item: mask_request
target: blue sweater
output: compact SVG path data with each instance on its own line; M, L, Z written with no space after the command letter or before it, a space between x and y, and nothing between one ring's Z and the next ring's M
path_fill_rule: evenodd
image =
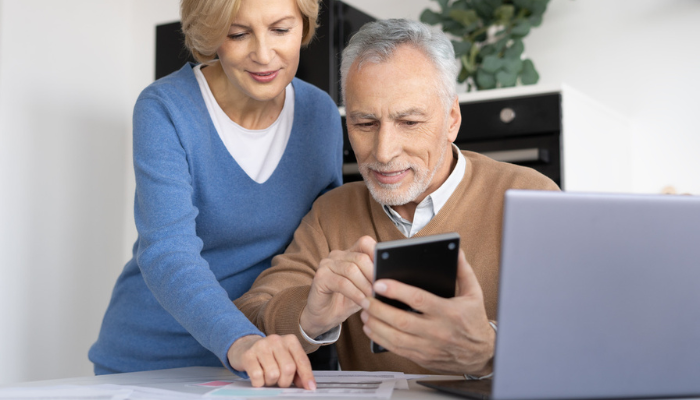
M231 302L249 289L257 276L270 266L272 257L284 251L301 220L319 194L341 184L342 150L342 129L337 107L326 93L295 78L295 109L292 131L285 151L275 171L265 183L255 183L238 165L227 150L212 123L190 63L182 69L153 83L142 92L136 103L133 116L134 164L136 180L135 215L138 238L133 248L133 257L126 265L115 286L98 339L88 353L97 374L195 366L229 366L226 352L237 338L251 334L263 335Z

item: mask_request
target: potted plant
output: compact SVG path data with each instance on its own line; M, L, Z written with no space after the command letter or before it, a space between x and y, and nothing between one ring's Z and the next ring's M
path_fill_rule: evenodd
M433 25L441 24L441 29L454 38L453 45L462 67L458 79L459 83L467 82L467 90L476 89L490 89L500 87L512 87L519 83L525 85L538 83L539 77L532 60L522 57L524 49L523 38L529 33L531 28L540 25L549 0L436 0L442 9L438 12L428 9L423 11L420 17L421 22Z

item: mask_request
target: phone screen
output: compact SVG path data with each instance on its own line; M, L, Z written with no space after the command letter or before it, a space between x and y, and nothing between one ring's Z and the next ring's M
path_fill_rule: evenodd
M455 296L456 277L460 238L456 232L443 234L378 243L375 250L374 261L374 280L383 279L393 279L425 290L442 297L450 298ZM402 302L374 294L376 298L388 304L401 309L415 311ZM372 342L372 352L376 353L387 350Z

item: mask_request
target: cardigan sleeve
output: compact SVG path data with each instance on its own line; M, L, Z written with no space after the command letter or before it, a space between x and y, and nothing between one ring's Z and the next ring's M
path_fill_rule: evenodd
M249 291L234 302L239 309L262 331L267 334L295 334L307 353L317 350L319 346L310 343L304 339L299 327L300 316L306 304L311 285L320 261L330 253L328 243L318 223L316 206L315 205L302 221L285 253L277 256L272 260L272 266L260 274Z
M215 354L227 368L240 375L246 375L233 370L228 362L227 352L232 343L240 337L252 334L263 335L232 303L201 254L204 242L197 236L195 221L198 211L192 200L193 188L187 154L180 141L176 127L164 101L156 97L141 96L135 107L133 120L134 138L134 164L136 179L135 220L139 236L139 246L136 253L136 259L146 284L160 304L200 343Z
M318 195L320 196L333 189L342 185L343 183L342 167L344 162L343 157L344 136L343 134L342 125L339 118L335 118L334 125L334 131L341 133L336 136L336 142L335 147L333 150L336 158L335 169L333 172L333 179L328 187L327 187ZM332 113L338 109L335 107L335 103L332 103L331 115L335 115Z

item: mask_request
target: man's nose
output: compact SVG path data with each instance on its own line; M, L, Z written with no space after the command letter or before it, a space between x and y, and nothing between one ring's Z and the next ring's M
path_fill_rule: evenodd
M390 162L400 154L401 150L401 146L395 127L391 124L381 124L375 139L375 147L374 151L376 160L381 163L386 164Z

